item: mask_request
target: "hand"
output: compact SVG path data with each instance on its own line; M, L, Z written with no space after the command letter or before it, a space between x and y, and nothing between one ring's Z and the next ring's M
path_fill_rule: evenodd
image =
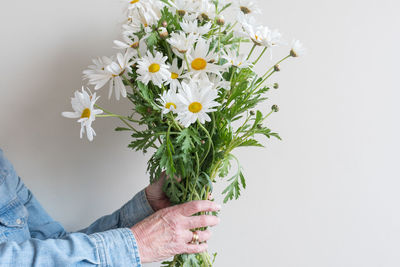
M202 200L185 203L160 210L137 224L131 228L137 242L142 263L157 262L168 258L178 254L190 253L201 253L207 249L207 243L191 244L190 243L194 235L190 229L217 225L219 222L219 218L212 215L190 216L196 213L204 211L218 211L221 206L211 201ZM209 229L204 231L197 231L199 238L199 242L205 242L210 238L211 234Z
M166 178L166 175L163 171L159 179L154 183L147 186L145 190L147 199L154 211L157 211L164 208L171 206L171 204L168 198L162 189Z
M146 187L145 191L147 199L150 205L154 211L157 211L164 208L171 206L171 204L168 198L162 189L166 178L167 178L167 175L163 171L159 179L154 183ZM208 200L212 200L211 192L210 194L209 192ZM176 178L178 182L182 179Z

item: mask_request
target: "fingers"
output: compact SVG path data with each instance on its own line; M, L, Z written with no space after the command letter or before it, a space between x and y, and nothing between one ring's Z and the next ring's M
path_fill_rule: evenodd
M217 217L212 215L201 215L199 216L195 216L187 218L186 222L184 223L184 227L187 229L192 229L210 226L214 226L218 224L220 221L221 220Z
M216 211L220 210L221 206L220 205L208 200L196 200L198 201L193 201L179 205L175 206L183 216L190 216L199 212L206 211Z
M199 243L208 241L211 237L212 234L210 230L198 231L193 232L189 230L187 230L185 234L185 241L186 243L190 243L192 241L194 233L198 233L197 234L199 238Z
M200 244L188 244L185 252L188 254L200 253L206 251L208 247L208 244L206 243L202 243Z

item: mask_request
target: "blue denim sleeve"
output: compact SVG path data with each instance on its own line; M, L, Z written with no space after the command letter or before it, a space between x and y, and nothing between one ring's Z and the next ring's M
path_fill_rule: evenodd
M131 266L136 267L141 266L141 262L138 247L134 236L129 227L146 217L153 212L148 202L144 191L140 192L118 210L111 214L100 218L86 228L74 233L66 232L62 225L51 218L18 176L9 162L4 158L0 148L0 170L7 174L4 184L8 187L7 191L15 191L19 200L28 211L28 224L30 236L24 242L7 241L0 244L0 266L91 266L95 265L104 266Z
M123 266L142 267L136 242L132 232L129 228L119 228L89 235L81 233L72 233L62 238L41 240L41 239L32 238L20 243L9 241L0 243L0 266L19 266L23 267L34 266L48 267L61 266Z
M138 193L129 201L125 204L119 209L111 214L102 217L97 220L88 227L78 231L81 232L88 233L88 234L106 230L111 229L123 227L131 227L142 220L150 215L154 212L150 205L148 201L145 193L145 189L144 189Z

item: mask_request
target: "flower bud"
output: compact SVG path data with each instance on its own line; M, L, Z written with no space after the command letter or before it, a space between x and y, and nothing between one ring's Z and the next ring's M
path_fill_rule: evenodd
M162 24L163 27L167 27L168 25L167 21L163 21Z
M279 111L279 107L277 105L273 105L271 108L272 111L274 112L278 112Z
M200 15L203 20L209 21L210 20L209 16L205 13L203 13Z
M179 53L184 54L188 51L186 50L177 50Z
M257 124L257 126L255 126L259 129L262 129L262 125L261 124Z
M279 72L280 70L280 66L278 64L274 66L274 71Z
M292 48L290 51L290 56L294 57L298 57L299 56Z
M159 36L162 38L167 38L169 34L168 33L167 29L163 27L161 27L160 29L159 27L158 33L159 31Z
M221 26L225 24L225 21L224 16L220 15L217 19L217 21L216 19L217 24Z
M201 144L205 144L205 141L203 140L201 140Z
M186 11L184 10L178 10L177 12L179 16L183 17L184 15L185 17Z
M135 49L139 48L139 42L136 42L134 43L130 46L134 49Z
M278 89L279 88L279 84L278 83L274 83L273 86L274 89Z
M255 113L252 109L250 112L251 117L252 116L256 115L255 114Z
M251 10L248 8L244 6L241 6L240 9L246 16L248 14L251 13Z

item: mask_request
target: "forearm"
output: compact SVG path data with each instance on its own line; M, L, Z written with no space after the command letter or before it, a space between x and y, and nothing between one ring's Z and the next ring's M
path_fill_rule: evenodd
M144 189L138 193L129 201L125 204L119 209L109 215L104 216L98 219L94 222L88 227L78 231L83 233L90 234L117 228L127 227L129 228L150 215L154 212L149 203L146 197L145 191Z
M0 266L78 266L131 266L136 267L141 266L139 254L135 238L132 232L129 228L121 228L88 235L81 233L72 233L60 239L50 239L42 240L33 238L21 243L11 242L5 242L0 244Z

